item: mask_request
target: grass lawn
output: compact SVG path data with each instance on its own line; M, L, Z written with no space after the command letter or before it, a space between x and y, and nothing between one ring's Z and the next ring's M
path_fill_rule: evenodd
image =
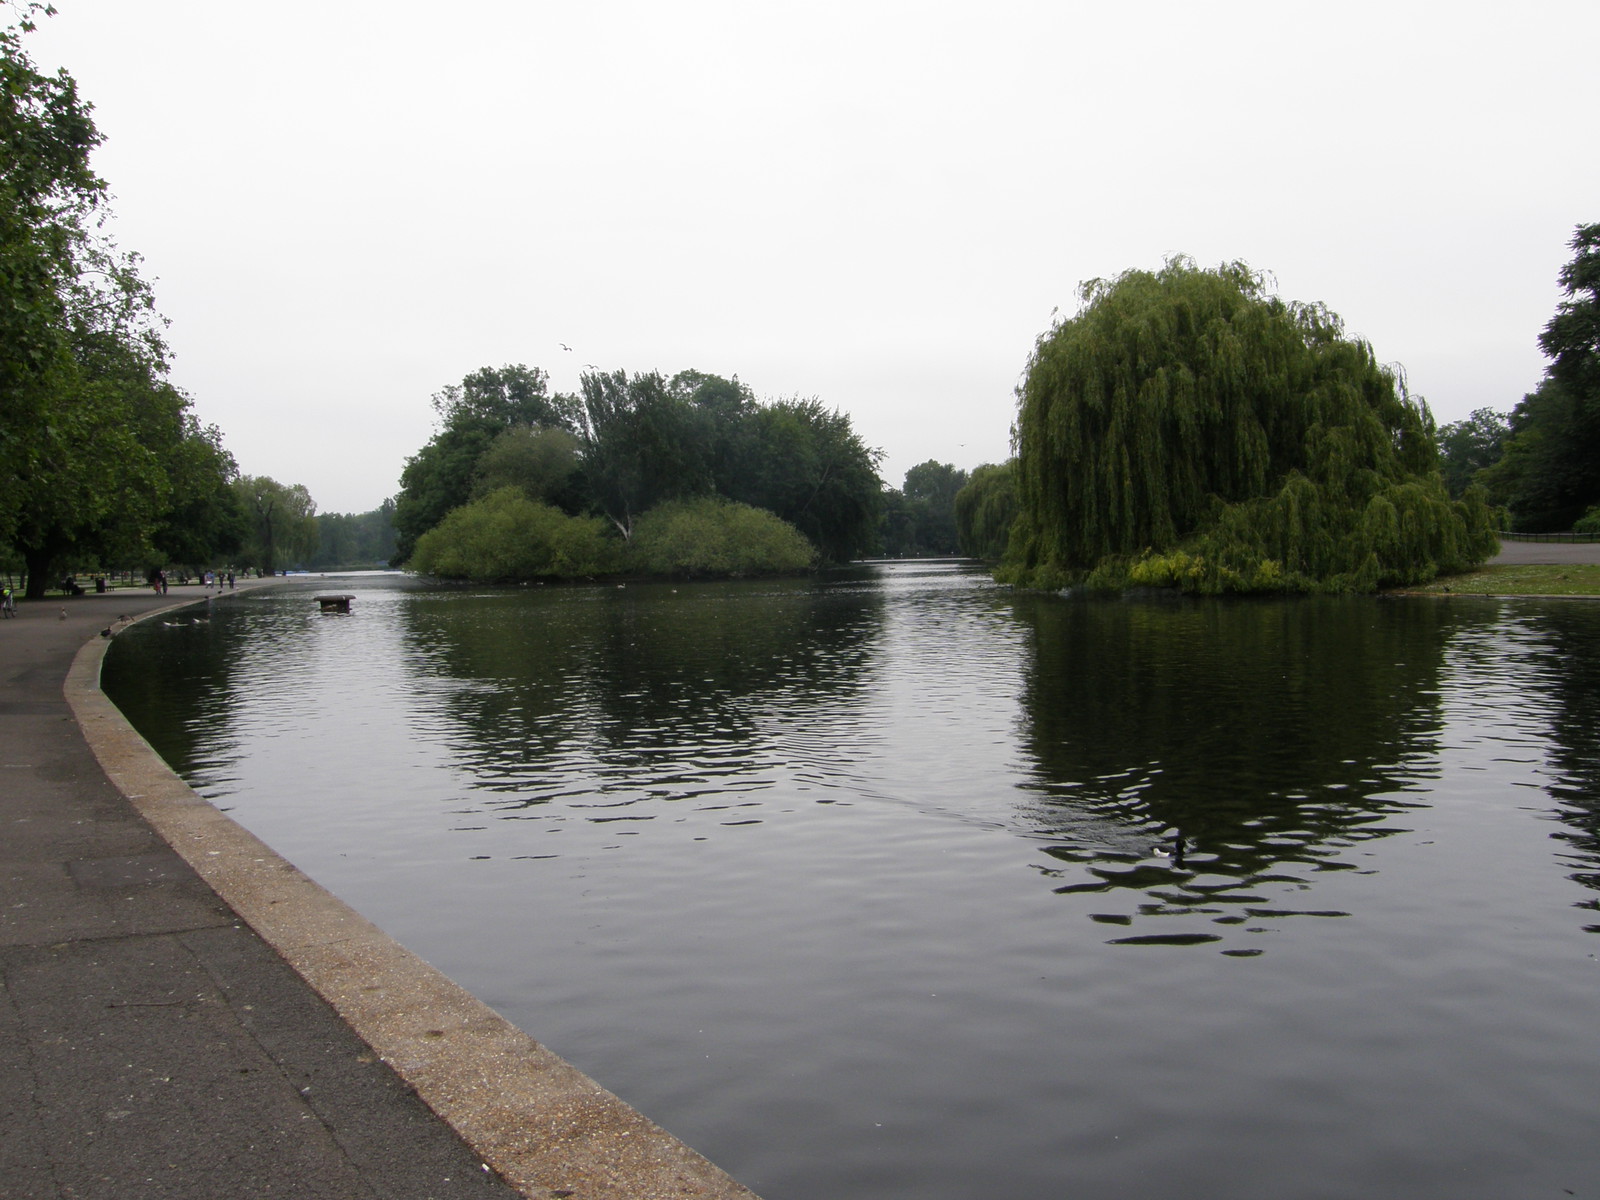
M1489 565L1465 574L1438 578L1430 584L1404 589L1408 592L1495 595L1600 596L1600 564L1532 564L1526 565Z

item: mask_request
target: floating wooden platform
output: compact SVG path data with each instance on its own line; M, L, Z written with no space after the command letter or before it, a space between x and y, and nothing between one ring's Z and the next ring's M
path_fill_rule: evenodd
M351 609L351 603L354 598L354 594L334 594L315 596L322 612L350 613Z

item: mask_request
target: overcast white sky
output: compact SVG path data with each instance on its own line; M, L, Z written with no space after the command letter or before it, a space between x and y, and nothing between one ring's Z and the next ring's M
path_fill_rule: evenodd
M1205 266L1239 258L1274 275L1284 298L1325 302L1386 361L1400 363L1443 424L1484 405L1507 411L1543 374L1536 337L1553 312L1573 226L1600 220L1600 156L1594 148L1600 7L1594 0L1510 3L875 3L323 0L298 7L219 0L54 0L59 10L27 43L38 64L72 72L107 138L96 165L114 189L119 241L144 255L177 356L174 375L248 472L308 486L322 511L366 511L397 491L402 462L432 435L429 395L480 366L527 362L572 391L583 366L737 375L761 397L814 396L849 413L892 484L929 457L967 468L1006 458L1016 382L1054 307L1075 312L1077 283L1186 252Z

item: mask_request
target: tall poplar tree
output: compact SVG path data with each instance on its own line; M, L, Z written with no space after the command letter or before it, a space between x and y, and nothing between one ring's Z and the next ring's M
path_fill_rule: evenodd
M1452 503L1439 475L1433 423L1425 405L1408 394L1398 373L1378 363L1366 342L1346 337L1340 319L1320 304L1288 303L1271 294L1262 276L1238 262L1203 271L1187 258L1174 258L1160 272L1134 271L1083 285L1081 311L1040 336L1019 392L1017 480L1019 516L999 578L1028 586L1057 587L1080 581L1102 586L1157 585L1202 592L1371 590L1383 584L1419 581L1481 561L1495 550L1488 511L1478 491Z

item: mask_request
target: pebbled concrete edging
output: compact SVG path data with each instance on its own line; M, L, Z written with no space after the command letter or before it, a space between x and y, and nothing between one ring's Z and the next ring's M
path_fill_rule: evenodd
M758 1200L748 1189L550 1051L373 925L190 789L133 728L99 688L100 668L109 640L96 637L77 652L63 689L83 734L110 780L169 844L494 1170L528 1197L578 1197L584 1200Z

